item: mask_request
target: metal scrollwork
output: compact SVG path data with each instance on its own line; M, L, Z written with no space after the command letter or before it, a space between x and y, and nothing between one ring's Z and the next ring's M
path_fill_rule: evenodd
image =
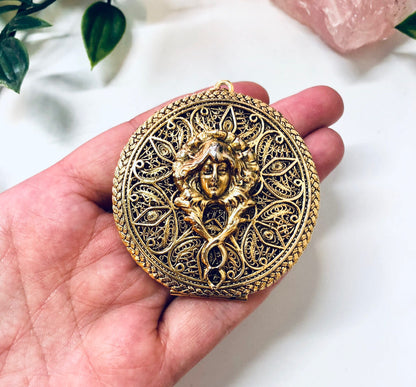
M171 294L246 299L249 294L265 288L278 280L296 261L308 242L316 220L319 202L319 182L313 162L303 141L290 124L276 111L262 102L223 88L221 83L214 89L179 100L158 112L136 131L123 151L115 174L113 194L114 215L121 237L136 262L154 278L171 289Z

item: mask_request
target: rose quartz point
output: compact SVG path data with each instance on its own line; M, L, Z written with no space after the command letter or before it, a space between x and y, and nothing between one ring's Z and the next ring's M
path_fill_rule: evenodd
M393 33L395 26L416 10L416 0L291 0L271 0L291 16L308 26L318 34L325 42L338 51L344 53L388 37Z

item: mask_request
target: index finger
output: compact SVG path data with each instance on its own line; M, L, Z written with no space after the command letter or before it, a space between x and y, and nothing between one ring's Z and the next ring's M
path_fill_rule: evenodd
M324 127L328 127L337 121L342 116L344 109L343 101L340 95L332 88L325 86L317 86L303 90L299 93L290 96L270 105L283 114L283 115L295 128L300 135L304 137L315 130Z

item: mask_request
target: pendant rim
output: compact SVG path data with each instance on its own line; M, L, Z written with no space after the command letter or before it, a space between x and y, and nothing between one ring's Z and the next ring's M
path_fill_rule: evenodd
M319 179L314 162L306 145L300 135L282 114L264 102L249 96L222 88L215 88L186 96L173 102L156 112L133 133L122 152L115 173L113 188L113 212L115 221L122 240L136 263L141 267L153 278L170 289L171 294L198 297L206 297L240 299L247 299L248 295L264 289L276 283L297 261L309 242L317 219L320 198ZM147 138L159 128L167 119L178 111L199 105L203 103L228 103L240 106L246 106L260 112L278 126L291 140L302 157L302 161L305 167L307 184L310 195L304 215L305 220L302 224L297 238L292 242L289 250L285 252L284 257L277 267L273 266L260 274L244 284L232 284L216 289L205 287L197 286L197 281L182 281L180 277L174 278L166 273L156 262L147 249L137 243L125 217L128 210L128 200L123 195L123 190L128 178L126 170L136 150L146 142Z

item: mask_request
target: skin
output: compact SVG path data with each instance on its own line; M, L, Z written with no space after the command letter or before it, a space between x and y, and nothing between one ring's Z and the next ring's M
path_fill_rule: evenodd
M224 336L258 306L267 296L271 288L250 296L248 302L170 297L167 289L153 280L135 264L120 240L111 212L111 193L113 173L121 150L135 129L161 107L157 107L96 137L50 168L0 195L0 346L0 385L67 386L78 385L167 386L172 385L214 347ZM314 159L321 179L333 170L342 158L343 144L339 135L329 128L342 114L343 104L338 94L328 87L315 87L272 104L282 112L304 137ZM235 90L268 102L267 92L257 84L235 83Z
M200 174L200 181L201 187L204 192L208 198L213 199L218 199L225 193L228 188L230 180L230 174L229 167L227 162L218 162L214 161L209 157L205 162L201 169Z

